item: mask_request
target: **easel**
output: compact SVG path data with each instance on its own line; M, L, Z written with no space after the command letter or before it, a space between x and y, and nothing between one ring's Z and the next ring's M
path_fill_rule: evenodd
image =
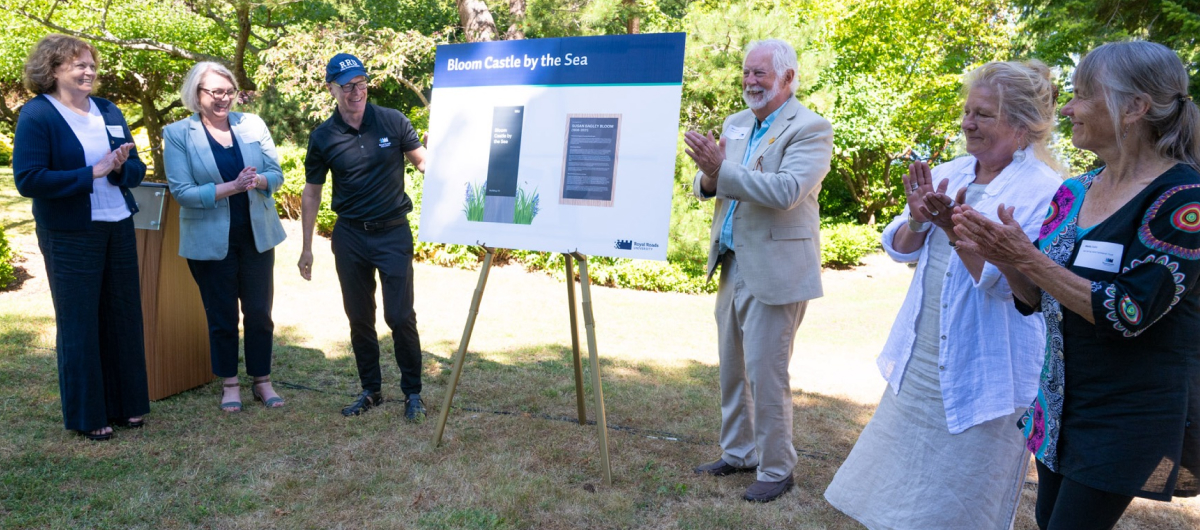
M576 311L574 262L578 261L584 319L591 367L593 390L596 411L598 440L601 450L601 463L605 485L612 485L611 470L607 439L607 429L594 322L586 257L578 252L563 253L565 262L575 382L579 425L586 425L586 413L583 393L582 368ZM432 447L439 447L463 365L465 357L494 255L494 249L482 245L486 252L478 281L472 300L459 348L455 356L449 385L440 411Z

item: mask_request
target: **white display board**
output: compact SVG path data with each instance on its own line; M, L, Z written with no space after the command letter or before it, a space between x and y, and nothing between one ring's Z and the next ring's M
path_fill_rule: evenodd
M630 258L666 260L680 106L685 35L680 33L509 41L438 46L437 50L429 129L429 153L423 189L419 236L422 241Z

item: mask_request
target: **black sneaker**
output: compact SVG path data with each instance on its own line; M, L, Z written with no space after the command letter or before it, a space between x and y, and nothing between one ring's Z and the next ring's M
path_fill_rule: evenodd
M422 400L419 394L409 394L405 400L405 418L408 422L415 423L420 423L424 421L426 414L425 408Z
M381 403L383 399L380 392L373 392L365 389L354 402L341 411L344 416L348 417L358 415Z

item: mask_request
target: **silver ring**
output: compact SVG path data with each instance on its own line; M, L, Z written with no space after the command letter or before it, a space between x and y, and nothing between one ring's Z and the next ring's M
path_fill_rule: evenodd
M919 187L918 185L913 185L911 189L912 192L918 191Z
M931 212L932 217L933 216L937 216L939 215L939 211L935 211L937 210Z

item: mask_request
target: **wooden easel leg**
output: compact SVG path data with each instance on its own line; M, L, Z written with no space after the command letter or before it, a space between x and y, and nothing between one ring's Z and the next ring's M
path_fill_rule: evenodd
M591 364L593 391L594 395L599 444L601 449L602 467L605 485L611 486L612 482L607 436L606 413L605 413L595 329L590 292L590 283L587 268L587 258L581 254L575 252L575 257L579 262L582 302L589 353Z
M565 262L566 280L568 292L568 297L574 371L576 391L578 416L578 422L581 426L586 424L586 408L585 404L581 358L577 319L575 293L575 282L574 259L570 254L563 254Z
M439 447L444 429L452 403L453 397L461 374L465 356L471 336L494 255L494 250L484 246L486 251L477 286L474 292L467 320L460 343L459 348L454 359L451 377L439 415L432 447Z

